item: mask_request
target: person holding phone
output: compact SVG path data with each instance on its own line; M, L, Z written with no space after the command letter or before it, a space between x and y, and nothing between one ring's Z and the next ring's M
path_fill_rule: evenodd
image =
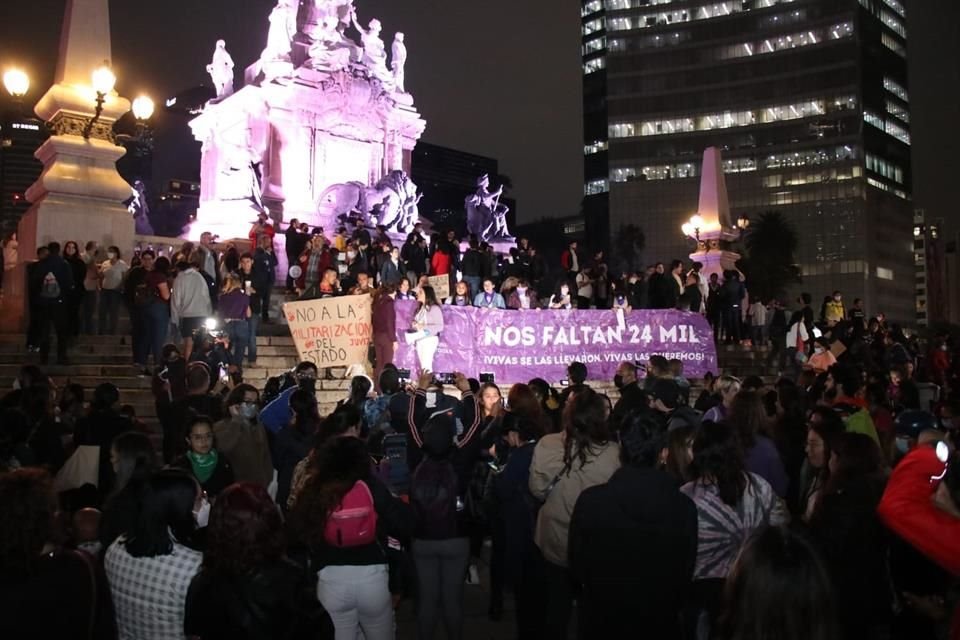
M411 329L408 333L408 341L414 344L421 372L433 370L433 362L436 351L439 345L439 338L444 328L444 321L441 308L432 286L424 285L417 294L417 300L420 304L415 314Z

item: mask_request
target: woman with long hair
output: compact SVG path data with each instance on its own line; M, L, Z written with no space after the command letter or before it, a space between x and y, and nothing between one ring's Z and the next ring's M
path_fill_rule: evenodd
M667 435L667 445L659 460L659 467L671 475L677 482L679 487L691 480L690 468L693 458L693 445L696 429L694 425L682 424L669 431Z
M786 527L765 527L746 542L728 579L723 596L724 604L718 637L722 640L838 640L841 636L836 614L836 599L829 575L812 545Z
M547 381L541 378L535 378L528 381L527 385L539 404L543 415L548 420L544 424L544 433L554 433L560 431L560 425L562 402L560 395ZM512 402L508 395L508 403Z
M170 332L170 304L171 292L169 279L170 275L170 261L165 257L160 256L154 263L154 268L145 275L144 284L147 290L146 299L148 300L142 310L144 314L144 333L149 352L153 354L155 366L161 366L163 345L167 343Z
M394 636L394 612L389 588L386 549L388 535L401 539L409 538L412 528L412 517L408 507L390 494L389 490L371 476L369 456L365 445L359 438L335 437L317 450L314 471L309 476L290 516L290 530L295 539L309 549L312 567L318 571L317 596L333 620L337 640L354 640L361 629L366 640L391 640ZM356 513L362 517L363 523L358 522L353 536L346 540L341 536L344 530L338 513L348 495Z
M529 490L543 504L538 513L534 539L543 556L547 590L544 623L544 637L563 637L567 630L574 594L574 580L568 569L567 549L570 519L577 499L584 489L607 482L612 474L620 467L620 449L609 428L609 402L591 389L586 388L570 398L563 412L563 433L545 435L537 444L530 467Z
M778 451L773 442L766 434L768 420L762 397L755 391L740 391L734 398L730 406L727 422L736 430L744 454L746 470L756 474L768 481L778 496L785 499L788 483L786 472Z
M141 509L135 526L110 545L105 554L105 569L112 593L120 638L178 638L183 636L185 603L188 589L201 564L202 554L190 546L197 528L206 526L210 506L195 479L181 470L162 470L147 481L141 493Z
M115 632L106 585L102 584L92 560L85 553L62 548L56 541L63 538L57 530L56 519L58 508L53 482L46 472L37 468L22 468L0 475L0 615L3 621L4 638L75 638L79 640L92 640L115 637Z
M72 336L78 336L83 325L81 317L81 310L82 302L85 291L83 284L86 278L87 266L81 255L77 242L71 240L64 243L62 256L70 268L73 277L74 287L72 292L65 296L67 317L68 333Z
M289 495L296 466L309 455L310 450L321 424L316 398L313 393L302 389L296 389L289 398L290 420L276 435L273 446L273 457L278 476L277 503L285 507Z
M187 420L186 435L187 452L174 461L173 466L191 473L209 497L215 498L228 486L234 483L234 474L232 466L226 456L216 448L213 427L214 421L207 416L197 415Z
M794 513L807 522L813 514L817 503L830 477L829 462L832 456L832 449L835 439L846 430L838 414L830 408L818 407L811 411L807 423L807 433L805 446L806 458L805 467L802 472L798 500Z
M306 457L297 463L292 474L288 496L285 502L277 502L291 511L309 476L313 473L318 461L317 451L331 439L339 437L359 437L361 432L362 417L357 409L351 405L341 405L336 408L333 413L321 420L312 440L312 446Z
M715 382L715 390L720 399L720 403L708 410L703 417L703 422L724 422L732 406L734 399L741 389L741 383L740 379L733 376L723 375Z
M286 542L281 514L265 489L252 483L236 483L227 488L214 504L211 510L201 571L192 580L186 599L184 630L187 636L211 640L231 640L237 638L295 638L318 637L319 604L309 587L311 581L305 571L285 556Z
M689 469L692 480L680 488L697 506L699 537L690 612L694 614L704 612L715 621L722 586L744 542L756 529L769 524L778 525L787 523L789 517L781 502L767 481L746 469L743 454L735 430L726 424L705 422L696 436L693 445L693 460Z
M113 488L104 503L100 527L100 540L103 548L107 548L121 535L131 530L135 525L139 516L140 496L143 485L159 466L159 459L148 436L142 433L130 431L115 438L110 448L110 461L115 473Z
M244 292L240 276L235 273L231 272L225 278L221 292L217 300L217 312L225 326L231 352L236 365L241 366L250 338L249 320L252 314L250 304L250 296Z
M887 573L887 533L876 513L885 487L884 464L880 448L870 436L857 433L840 433L832 439L830 456L827 463L830 473L809 521L811 537L821 553L825 564L836 588L840 615L846 637L885 637L884 628L889 622L889 577Z
M433 287L425 284L417 294L417 299L420 304L414 316L412 327L413 333L408 333L413 338L419 364L421 371L433 371L433 363L435 354L439 344L439 337L444 328L444 321L441 308L435 294Z

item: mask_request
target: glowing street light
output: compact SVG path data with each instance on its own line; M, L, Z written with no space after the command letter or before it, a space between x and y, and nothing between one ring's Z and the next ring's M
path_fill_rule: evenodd
M3 76L3 84L8 93L15 99L19 100L29 91L30 83L30 79L26 72L18 68L13 68L6 71Z
M83 132L83 137L88 140L94 125L98 122L102 113L107 94L113 91L116 81L116 77L110 68L109 61L104 61L104 64L93 71L92 76L92 86L97 95L96 100L96 109L93 118L89 120Z
M697 214L693 214L688 221L682 224L681 229L684 236L688 238L695 239L698 245L700 244L700 233L704 223L703 218Z
M132 104L132 111L137 121L142 122L150 119L154 113L155 107L153 100L147 96L141 95L134 100Z

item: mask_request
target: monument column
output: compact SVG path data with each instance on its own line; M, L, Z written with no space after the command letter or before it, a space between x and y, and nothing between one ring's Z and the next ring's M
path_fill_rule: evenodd
M697 250L689 256L691 261L702 263L701 277L708 278L713 273L717 273L722 280L724 271L737 270L736 265L741 256L731 249L740 236L740 229L733 223L722 164L721 150L715 147L709 147L704 152L697 214L682 226L684 234L697 241Z
M131 251L134 243L134 220L122 202L131 195L131 188L116 171L116 162L126 151L114 142L112 128L115 121L130 109L130 102L111 89L102 96L102 110L94 123L98 96L92 85L92 72L110 61L111 49L108 0L67 0L54 83L35 107L36 114L50 125L52 135L34 154L43 164L42 174L25 194L32 205L19 223L20 264L12 277L0 326L7 330L22 330L25 313L25 261L33 260L35 248L52 241L76 240L81 247L86 241L95 240L103 246L117 245L124 253Z

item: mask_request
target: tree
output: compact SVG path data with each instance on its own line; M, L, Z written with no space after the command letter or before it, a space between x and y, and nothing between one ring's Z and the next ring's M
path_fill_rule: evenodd
M628 273L642 269L642 253L645 248L645 235L642 229L634 224L621 224L614 240L614 252L622 272Z
M747 288L751 294L765 301L784 295L789 285L801 282L800 271L795 262L795 255L799 242L795 228L778 212L765 212L748 228L745 240L746 252L737 265L745 275Z

